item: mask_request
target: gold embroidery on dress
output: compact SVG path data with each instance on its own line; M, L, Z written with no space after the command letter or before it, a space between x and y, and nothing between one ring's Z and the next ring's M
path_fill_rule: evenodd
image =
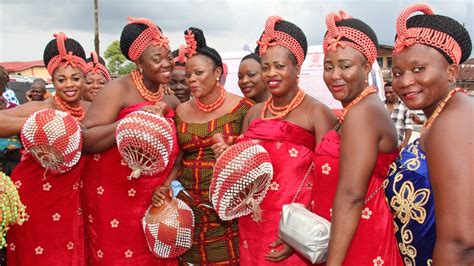
M416 265L415 258L417 254L416 248L412 245L413 237L412 231L406 228L408 224L412 219L421 224L425 222L427 210L424 207L427 203L430 196L430 190L426 188L415 190L413 183L410 181L404 181L398 192L395 185L403 179L403 170L395 175L392 190L395 193L390 202L390 205L393 209L397 217L401 222L403 224L401 228L395 227L396 232L400 229L402 243L399 243L400 252L402 253L405 265L414 266ZM416 156L408 160L403 164L411 171L418 169L420 166L419 156L424 157L419 151L416 145L413 144L406 148ZM390 168L390 172L395 171L391 164Z

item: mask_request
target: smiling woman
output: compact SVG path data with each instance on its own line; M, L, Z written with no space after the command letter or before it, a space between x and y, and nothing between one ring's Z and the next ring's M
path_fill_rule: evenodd
M313 174L313 150L326 132L335 125L335 117L327 106L308 95L299 87L299 75L302 64L307 54L307 40L303 31L296 25L277 16L272 16L267 19L264 32L259 39L257 51L261 57L261 67L256 67L254 71L261 69L261 81L264 88L268 88L270 96L267 100L256 104L248 113L244 121L243 130L243 136L237 141L251 141L256 142L263 146L269 153L273 167L274 174L270 188L260 205L262 212L262 221L257 222L249 215L238 218L240 241L239 250L241 258L240 265L273 265L278 262L284 265L307 265L307 261L291 250L278 236L278 229L283 205L288 204L293 201L309 206ZM297 194L298 188L302 188L301 193Z
M81 158L77 164L68 172L61 174L54 174L48 171L35 161L31 155L25 154L11 176L12 181L17 185L21 199L27 208L27 221L21 226L13 226L8 234L8 265L84 265L84 248L83 219L80 207L80 196L79 185L81 178L84 160ZM54 39L47 44L44 53L44 62L53 80L57 92L54 97L46 100L29 102L15 108L0 112L0 137L18 134L26 120L31 114L44 109L54 109L66 112L70 114L80 121L83 117L88 105L80 100L84 82L85 54L81 45L73 39L67 37L62 33L57 33ZM61 134L63 128L50 125L54 130L44 130L50 138L59 136L55 132Z
M458 21L446 16L435 14L431 7L425 4L417 4L406 7L400 14L397 20L397 35L393 60L393 89L409 109L421 109L428 118L423 127L421 137L405 147L389 171L388 184L385 190L388 202L395 216L396 234L402 257L407 265L422 265L434 263L438 265L474 265L474 235L471 231L474 217L474 204L472 204L472 190L474 186L473 167L474 156L472 126L474 122L474 101L463 93L462 89L453 86L459 71L459 65L471 55L472 45L468 32Z
M110 74L108 70L105 65L105 61L94 51L90 53L92 55L85 61L87 62L86 69L86 77L83 96L83 99L87 101L92 102L99 91L104 87L106 83L110 81Z
M86 226L88 259L92 265L119 265L128 264L145 265L161 265L174 264L175 260L158 259L150 252L143 233L140 221L150 204L153 190L164 184L174 165L170 163L163 172L149 176L131 180L127 178L132 171L126 164L122 164L122 159L116 145L115 131L120 120L133 111L142 110L153 110L153 106L164 105L171 107L167 113L161 114L171 119L174 115L173 110L180 101L173 95L165 95L163 89L170 80L172 68L168 40L157 25L148 19L140 18L130 18L130 23L125 26L121 35L120 46L123 54L136 65L137 69L130 74L121 77L106 84L95 98L83 122L87 129L84 135L84 148L86 152L93 153L87 160L84 178L84 213L88 220ZM174 145L170 154L169 162L175 162L178 152L178 147ZM174 129L174 122L169 125Z
M324 56L324 69L323 78L330 92L344 107L337 126L325 135L315 152L315 167L317 171L313 191L313 211L331 222L331 231L326 265L377 265L385 262L386 265L403 265L394 236L392 216L384 198L383 185L389 166L397 155L397 137L394 125L380 98L375 94L376 89L368 84L367 79L377 55L378 39L372 28L360 19L350 17L344 11L326 15L327 31L323 42ZM364 156L354 156L361 153Z
M193 247L179 258L181 263L191 263L195 265L209 264L238 265L239 261L238 250L238 234L236 221L222 221L212 207L209 197L209 188L212 176L215 158L211 148L213 134L222 133L227 137L234 137L240 134L243 119L251 105L250 101L227 92L219 83L222 72L222 61L218 52L214 49L207 46L203 32L196 28L190 28L184 32L187 46L180 49L187 56L186 69L186 80L194 97L177 108L176 124L179 144L183 153L182 164L184 169L177 178L182 184L185 190L177 196L191 207L194 213L196 226L193 237Z

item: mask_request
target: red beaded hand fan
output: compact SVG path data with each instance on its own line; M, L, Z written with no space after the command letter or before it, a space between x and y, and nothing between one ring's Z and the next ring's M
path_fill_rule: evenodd
M258 222L261 218L261 212L259 205L265 196L270 184L273 174L273 169L269 154L261 145L248 141L244 141L231 146L221 154L214 167L213 177L210 187L210 193L211 201L217 213L222 220L229 220L250 214L251 213L254 220Z
M118 149L124 162L133 170L129 178L137 178L141 175L152 175L162 172L168 164L172 152L173 142L173 129L165 118L148 112L140 111L136 111L129 114L121 120L115 132Z
M26 121L21 131L21 140L26 151L32 155L35 160L45 168L55 174L60 174L69 171L79 160L81 156L82 144L82 138L80 126L74 117L65 112L50 109L46 109L34 113Z
M194 229L194 215L191 209L187 204L180 200L175 198L173 200L169 195L164 204L158 208L153 206L148 209L142 221L143 228L150 251L156 256L160 258L173 258L179 256L191 248Z

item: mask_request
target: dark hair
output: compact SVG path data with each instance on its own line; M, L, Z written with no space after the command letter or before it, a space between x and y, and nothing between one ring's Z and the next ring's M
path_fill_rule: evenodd
M260 54L255 53L251 53L249 54L248 54L242 58L241 62L247 59L252 59L256 61L260 64L261 63L261 59L259 55Z
M0 66L0 84L5 85L9 81L9 77L8 72L3 66Z
M304 54L304 58L305 56L306 58L308 45L306 37L303 31L296 25L288 21L284 20L281 21L276 23L274 29L276 31L280 31L286 33L294 38L299 44L303 50ZM290 58L294 65L297 65L297 61L295 56L290 52ZM259 54L259 47L258 45L255 49L255 53ZM261 39L263 35L263 32L262 35L259 39Z
M375 47L378 47L378 40L376 35L372 28L364 22L358 19L354 18L347 18L349 19L344 19L336 22L336 26L339 27L349 27L357 30L363 33L374 43ZM354 41L345 37L341 37L341 41L345 41L355 43ZM366 59L367 59L363 52L362 53ZM328 33L327 31L326 34Z
M46 85L46 81L45 83L44 79L40 78L37 78L33 80L32 84L37 83L41 83L45 85Z
M122 31L120 39L120 48L122 53L128 60L132 61L129 57L129 50L134 41L136 40L141 33L147 29L148 29L148 26L144 24L138 23L130 23L125 26ZM162 33L161 27L157 26L159 31Z
M75 40L71 38L67 38L65 41L65 47L67 52L71 51L74 55L83 59L86 60L86 57L85 52L83 48L80 43ZM46 46L43 55L43 60L46 67L49 63L51 59L60 54L59 53L59 52L56 39L52 39Z
M459 64L463 63L463 62L469 58L472 49L472 45L470 37L468 32L460 23L453 19L449 17L441 15L428 15L425 14L421 15L417 15L410 17L407 21L406 29L413 28L428 28L445 33L450 36L458 43L461 48L462 54ZM434 46L428 45L434 48L440 52L448 62L449 64L453 63L452 59L442 50Z
M173 51L172 54L173 59L178 57L179 55L179 49L177 49ZM182 66L184 67L186 65L184 61L184 63L180 62L176 61L178 62L175 62L175 66Z
M392 86L392 82L390 81L386 81L384 87L390 86L391 87Z
M193 27L190 27L189 30L191 30L197 43L197 47L196 50L197 54L200 54L205 56L211 59L215 66L216 67L220 67L223 71L223 65L221 57L217 51L213 48L207 46L203 31L201 29ZM187 31L184 31L185 36L187 33Z
M99 63L105 66L106 66L105 61L102 57L98 56L98 59ZM91 55L90 57L86 59L86 63L88 63L93 62L93 58Z

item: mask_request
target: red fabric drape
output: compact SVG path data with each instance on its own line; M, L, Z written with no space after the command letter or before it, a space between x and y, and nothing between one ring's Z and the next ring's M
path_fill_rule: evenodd
M239 252L241 265L275 265L275 263L265 260L265 255L272 249L269 245L278 238L278 227L281 215L282 206L291 202L313 162L313 152L315 144L315 138L313 134L294 124L283 120L263 120L257 119L252 122L247 131L239 140L253 140L263 146L270 155L274 171L270 187L260 206L262 210L262 221L258 223L252 220L250 215L239 218L239 231L240 237ZM296 201L308 205L310 200L313 177L313 171L310 171L308 176ZM296 253L278 264L280 265L306 265L306 261Z
M49 173L30 156L26 153L13 172L11 178L18 188L21 200L25 204L28 220L21 225L13 225L7 234L8 248L7 261L9 265L21 266L40 265L48 266L57 265L84 265L84 252L83 215L80 206L80 198L81 174L84 162L84 157L67 173L56 175Z
M173 166L179 151L178 143L174 133L174 145L169 164L163 173L151 176L142 176L137 179L128 180L131 170L121 159L117 146L114 146L102 153L88 156L84 174L84 187L83 191L84 199L84 216L86 228L86 240L87 260L92 265L174 265L178 262L174 259L166 260L157 258L149 251L142 227L141 220L146 210L150 206L152 194L155 188L163 183ZM119 120L131 112L140 110L143 106L153 104L149 102L143 102L123 109L119 114L117 120ZM175 113L171 111L167 114L167 118L173 117ZM173 125L173 130L176 132L172 119L168 119Z

